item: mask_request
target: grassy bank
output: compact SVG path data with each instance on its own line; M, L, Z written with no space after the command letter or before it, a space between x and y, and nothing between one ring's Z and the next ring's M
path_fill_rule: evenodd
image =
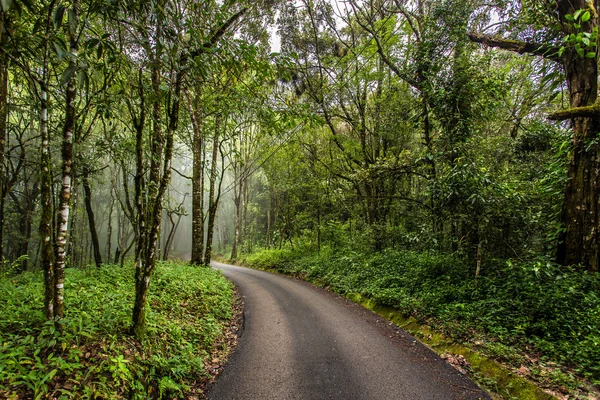
M209 370L214 359L227 350L223 335L231 317L234 296L233 285L218 272L205 268L194 268L184 264L162 263L157 269L150 286L147 339L142 343L135 342L128 334L134 293L133 269L129 267L106 266L99 270L68 270L65 285L67 316L64 321L64 333L59 336L51 323L45 323L42 312L43 296L42 276L38 273L26 273L16 277L0 278L0 398L129 399L172 398L188 395L201 396L202 387L210 378Z
M504 263L487 267L476 284L471 270L457 258L451 256L403 251L389 251L367 255L355 253L340 254L325 250L319 255L287 250L264 250L246 257L243 262L250 266L302 277L341 294L358 294L374 300L380 305L390 307L431 327L458 342L465 343L484 354L512 367L515 371L536 381L542 386L565 393L575 393L584 398L591 385L600 385L600 276L541 262L519 263Z

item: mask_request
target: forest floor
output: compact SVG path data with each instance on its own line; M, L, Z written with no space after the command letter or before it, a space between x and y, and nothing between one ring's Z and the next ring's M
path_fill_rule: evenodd
M301 278L358 302L389 318L417 336L458 368L464 369L480 384L503 398L544 398L544 394L528 387L527 379L558 399L600 399L600 337L597 332L600 327L600 274L587 274L538 263L516 265L510 263L492 272L492 265L476 286L464 270L468 271L457 258L404 251L390 251L370 255L325 251L320 254L298 250L264 250L246 256L236 263L259 269L277 272Z
M100 269L68 269L65 286L67 314L62 335L56 332L52 323L46 323L42 314L43 286L41 274L32 272L0 278L0 399L39 399L44 398L65 399L92 398L125 399L178 398L184 395L189 399L203 398L204 389L212 381L236 343L243 307L233 285L218 272L207 268L192 267L182 263L160 263L152 279L149 293L148 332L143 342L136 342L128 333L134 294L133 270L131 266L104 266Z

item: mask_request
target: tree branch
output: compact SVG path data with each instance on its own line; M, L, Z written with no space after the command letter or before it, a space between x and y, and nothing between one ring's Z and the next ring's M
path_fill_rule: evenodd
M189 176L186 175L181 172L174 167L171 167L171 170L175 172L180 176L185 179L189 180L193 180L193 177Z
M498 48L522 54L529 54L543 57L556 62L560 62L561 59L558 55L558 47L543 44L507 39L500 37L470 32L466 34L472 42L483 44L490 47Z
M594 105L572 108L555 112L549 115L548 118L549 120L558 121L562 121L570 119L579 118L592 118L600 120L600 103L592 104Z
M225 34L231 26L234 23L244 14L248 11L248 7L244 7L239 11L231 16L209 39L198 48L192 51L190 51L188 55L182 55L182 64L184 64L187 58L187 57L194 58L199 56L205 53L209 49L213 47Z

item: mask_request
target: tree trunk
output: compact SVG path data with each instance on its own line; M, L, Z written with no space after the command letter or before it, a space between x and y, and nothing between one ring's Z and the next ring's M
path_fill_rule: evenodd
M194 266L203 264L204 246L204 224L205 220L204 207L204 142L202 130L202 120L201 111L198 110L198 100L194 105L189 98L188 101L189 109L192 122L193 132L193 141L192 145L193 161L192 200L192 245L191 262ZM199 92L195 96L200 97Z
M247 210L248 206L248 181L245 170L242 175L242 179L240 183L241 197L241 217L240 215L241 223L241 232L239 236L240 245L241 253L243 254L247 252L245 245L246 239ZM244 165L247 165L247 159Z
M567 185L562 215L565 231L561 236L556 258L561 264L570 265L580 264L592 271L598 271L600 266L600 146L596 140L600 127L600 120L596 118L573 118L573 148L570 154ZM575 51L566 52L564 65L570 96L570 107L575 108L596 104L598 93L598 60L580 57ZM588 8L588 2L584 0L562 0L557 2L560 21L565 20L565 14L573 14L576 10ZM583 23L582 30L590 32L599 25L598 13L600 6L596 6L596 12L592 12L592 17L587 23ZM564 24L567 35L572 29L569 24Z
M572 119L573 123L573 147L570 153L569 166L567 174L568 179L562 211L562 220L565 230L560 236L557 251L557 262L566 265L581 265L592 272L600 270L600 148L595 138L600 129L600 112L598 112L598 56L593 58L581 57L574 49L567 46L563 55L558 57L558 49L543 45L516 41L473 33L469 33L469 39L475 42L520 53L528 53L546 58L563 64L570 96L570 109L553 114L549 119L560 120ZM598 14L600 6L588 0L556 0L556 6L558 21L563 28L564 35L576 34L573 24L565 23L567 14L574 15L575 11L595 7L590 13L592 17L586 22L581 22L580 32L591 32L600 25Z
M6 181L7 177L5 166L5 148L7 131L8 107L8 60L5 51L0 51L0 193L0 275L2 271L4 255L3 242L3 235L5 202L7 193ZM6 17L2 11L0 11L0 48L4 48L5 36L2 31L4 19Z
M64 318L64 284L66 257L67 235L70 208L72 176L73 152L73 138L76 114L77 81L74 73L67 83L65 101L66 105L65 114L65 120L63 128L62 155L62 183L60 195L59 209L57 215L57 224L54 272L55 289L54 294L54 318L58 320ZM68 66L73 69L77 68L78 37L79 0L73 0L69 16L75 20L69 22L69 33L71 58ZM62 325L57 323L57 328L61 329Z
M31 238L33 218L38 198L40 192L39 187L39 182L35 181L31 190L29 190L27 182L25 183L26 187L26 190L24 194L24 206L19 208L19 210L23 216L19 224L20 239L15 256L17 258L23 255L28 255L29 243ZM28 268L29 260L25 259L21 265L20 271L26 271Z
M242 192L240 185L238 166L235 166L233 187L234 195L233 199L235 208L234 215L234 236L232 246L231 260L236 260L238 256L238 244L240 232L240 215L241 209L240 207Z
M86 164L83 168L82 182L83 184L85 196L85 205L88 217L89 231L91 236L91 240L93 248L94 261L96 265L96 267L100 268L102 264L102 258L100 250L100 245L96 225L94 212L92 204L92 194L91 187L89 183L89 168Z
M153 132L150 145L151 149L150 172L148 188L148 204L142 208L142 193L139 189L140 185L136 185L136 202L138 206L138 213L141 223L136 251L139 255L139 259L136 264L136 293L132 319L133 323L132 332L138 340L144 335L146 327L146 318L145 313L147 293L151 276L156 266L157 253L156 251L160 233L164 197L171 178L171 164L173 153L174 136L178 123L180 107L181 90L183 82L183 69L176 71L175 83L173 94L173 102L167 113L168 119L166 134L163 134L161 127L161 99L159 95L161 83L159 65L155 62L152 72L152 86L156 96L153 100ZM136 151L138 155L138 178L142 178L143 165L141 156L142 152L142 141L140 137L136 144ZM157 37L161 37L162 33L159 24Z
M205 249L204 264L209 266L211 259L212 246L214 226L218 204L219 193L216 193L216 184L219 147L219 135L221 119L220 115L215 116L215 130L214 134L211 165L210 176L209 203L207 237Z
M112 235L113 225L112 225L114 206L115 202L114 191L115 185L114 187L114 180L110 190L111 200L108 217L107 239L106 248L106 259L109 264L111 260L112 250Z
M272 198L271 190L269 189L267 198L266 202L267 202L266 206L267 222L266 233L265 238L267 249L271 249L271 196Z
M50 141L48 127L48 92L49 70L49 47L55 1L52 1L48 8L46 20L43 55L42 76L40 83L40 111L41 119L40 123L41 145L41 156L40 160L41 167L40 174L41 196L41 212L39 228L39 232L41 240L40 250L41 256L41 266L44 273L44 312L47 319L54 319L54 248L52 238L53 211L52 192L53 183L51 170Z

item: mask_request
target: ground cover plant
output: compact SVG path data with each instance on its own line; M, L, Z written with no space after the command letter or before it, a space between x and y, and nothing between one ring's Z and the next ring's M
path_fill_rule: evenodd
M244 258L244 262L253 267L302 277L327 287L340 294L357 293L375 300L382 305L390 306L462 342L468 342L486 354L524 372L543 386L553 388L561 387L565 391L582 389L581 380L586 379L596 386L600 384L600 289L600 273L585 273L543 261L520 262L510 261L500 265L488 265L490 272L483 274L476 283L463 261L457 256L409 251L387 250L380 253L364 254L353 252L335 252L325 249L318 255L296 250L262 250Z
M134 269L130 266L104 266L100 269L68 269L65 280L67 315L61 322L63 329L62 334L57 331L53 322L46 322L42 309L43 285L41 273L34 272L0 278L0 398L16 399L21 398L93 399L97 398L118 399L180 398L185 394L200 395L201 386L211 377L207 369L216 351L225 351L226 344L220 343L231 316L234 296L233 287L219 272L203 267L194 267L181 263L159 263L149 294L148 333L141 343L130 337Z

